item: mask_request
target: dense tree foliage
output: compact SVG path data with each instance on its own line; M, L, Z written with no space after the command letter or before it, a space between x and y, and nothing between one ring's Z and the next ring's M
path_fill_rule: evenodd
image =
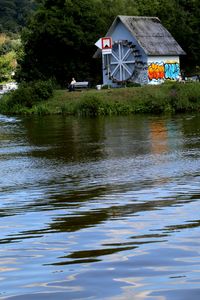
M0 0L0 32L9 33L7 32L18 33L26 24L26 22L28 17L31 13L35 6L34 2L31 0Z
M0 0L0 82L8 81L12 79L12 75L15 71L16 65L16 57L18 50L20 46L20 33L22 29L25 25L32 11L36 8L36 4L31 0Z
M96 61L91 62L95 48L94 43L97 37L98 29L102 27L100 19L98 15L98 10L94 9L94 0L73 0L59 1L45 0L39 8L37 12L22 36L24 47L24 51L25 55L20 63L20 79L30 80L37 79L55 78L61 85L66 84L74 76L80 80L86 78L90 79L95 77L95 67Z
M150 0L137 0L137 5L140 16L141 15L158 16L162 22L162 23L171 33L188 55L182 58L183 65L188 73L194 72L199 69L200 53L200 13L200 0Z
M0 82L3 82L11 80L13 74L16 68L16 52L17 54L19 47L20 49L20 40L18 39L10 39L12 38L4 34L0 34Z
M24 54L19 61L18 79L23 80L30 81L34 79L44 79L53 77L61 84L65 84L74 76L79 80L95 78L99 75L100 65L97 67L98 62L92 58L93 54L96 49L94 45L98 38L104 35L117 15L138 15L155 16L159 17L162 23L172 34L186 52L187 56L183 60L186 70L192 71L198 68L200 57L200 41L199 37L200 19L200 4L199 0L107 0L35 0L38 6L36 12L21 36L24 49ZM33 3L31 0L23 0L19 1L15 0L0 0L4 5L0 7L0 22L4 17L4 27L8 28L9 22L5 21L6 16L11 15L13 20L22 26L25 19L26 13L21 14L22 19L19 18L20 14L16 15L22 8L32 7ZM3 13L2 7L7 7L7 14Z

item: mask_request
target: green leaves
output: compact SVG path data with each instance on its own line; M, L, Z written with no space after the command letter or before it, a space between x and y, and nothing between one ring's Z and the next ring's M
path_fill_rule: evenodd
M0 34L0 82L9 81L11 78L16 66L16 55L17 45L17 41L13 40L9 37L4 34Z
M21 1L15 0L1 0L0 9L0 19L1 29L0 27L1 32L5 32L7 33L9 32L16 33L20 31L22 27L24 27L28 18L28 17L35 7L35 4L30 0L19 0Z
M199 1L195 0L167 0L101 0L40 0L35 0L38 4L38 9L22 34L22 40L24 51L24 55L19 62L18 80L30 81L36 79L46 79L54 77L61 86L66 86L73 74L79 80L101 80L101 62L93 59L92 57L97 48L94 45L100 36L104 36L117 15L146 15L159 17L164 26L168 29L186 52L187 56L184 58L185 66L191 73L194 66L198 66L200 58L199 49L200 45L199 34ZM13 19L13 4L17 11L21 11L21 16L26 10L22 10L22 3L26 4L25 7L32 7L32 1L28 0L18 1L2 0L7 8L10 7L10 13ZM18 13L17 17L18 23L20 19ZM0 9L0 18L1 16L2 6Z
M17 77L27 80L50 78L55 77L60 84L66 86L66 82L69 81L73 72L78 80L88 79L88 75L93 72L94 61L92 61L92 56L95 50L94 42L95 44L98 27L98 18L94 8L94 4L92 0L86 1L81 0L72 2L68 0L64 1L54 1L46 0L37 12L22 36L22 40L25 54L22 62L20 62L20 69Z

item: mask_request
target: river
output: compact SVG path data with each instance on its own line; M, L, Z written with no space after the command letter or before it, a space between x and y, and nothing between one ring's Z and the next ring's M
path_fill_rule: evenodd
M8 117L0 115L0 295L0 299L19 300L64 300L68 299L97 300L200 300L200 133L200 115L191 114L165 117L143 116L95 118L80 118L57 116L31 117Z

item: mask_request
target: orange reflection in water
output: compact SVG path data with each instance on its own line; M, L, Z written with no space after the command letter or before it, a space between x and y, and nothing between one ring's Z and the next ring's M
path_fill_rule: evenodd
M150 133L151 145L152 153L156 154L160 154L168 151L168 134L166 126L164 121L160 121L158 122L151 122L149 126L150 126Z

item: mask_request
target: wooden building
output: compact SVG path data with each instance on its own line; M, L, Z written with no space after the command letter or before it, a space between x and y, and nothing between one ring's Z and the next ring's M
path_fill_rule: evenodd
M180 75L180 55L186 54L180 46L165 27L161 23L157 17L122 16L117 16L108 31L106 37L112 37L112 53L103 55L102 54L99 48L94 55L94 58L102 57L103 84L106 85L117 86L127 82L130 82L142 84L156 84L161 83L168 79L171 80L177 80Z

